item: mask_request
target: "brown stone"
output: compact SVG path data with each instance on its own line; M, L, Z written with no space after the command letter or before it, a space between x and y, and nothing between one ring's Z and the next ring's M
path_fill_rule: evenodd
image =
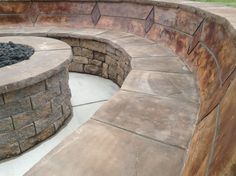
M4 145L4 144L16 142L20 140L26 139L30 137L35 135L35 131L34 124L32 123L28 125L23 127L23 128L16 130L4 133L1 133L0 136L0 145Z
M26 97L33 95L39 92L45 91L45 82L40 82L36 84L22 89L6 93L7 94L3 94L5 102L6 103L15 102L25 98Z
M200 16L191 12L184 11L180 9L177 12L175 25L174 28L189 34L192 35L193 35L195 31L196 31L203 19L204 18Z
M232 176L236 174L236 168L235 170L236 160L236 141L233 139L236 139L236 108L235 110L236 104L236 98L235 100L236 94L236 80L234 76L234 79L227 91L223 99L220 104L220 124L217 139L215 143L215 148L214 153L211 164L210 165L209 171L209 175L227 175Z
M88 63L88 58L87 57L79 56L74 56L73 58L73 62L77 62L79 64L88 64L89 62Z
M15 129L19 129L31 123L39 118L41 119L47 118L51 113L51 103L49 102L47 103L41 107L32 111L25 112L20 114L14 115L12 117Z
M172 27L176 26L175 25L177 13L177 9L168 8L156 7L155 8L155 22L162 25Z
M41 14L37 19L36 24L34 25L39 26L50 26L48 25L58 26L63 27L61 26L68 27L93 27L93 22L92 24L91 16L89 15L75 15L77 16L69 15L61 15L59 16L55 14L54 15L46 14Z
M35 145L41 141L45 140L46 139L55 133L55 130L53 125L51 125L49 126L38 134L30 138L20 141L20 147L22 151L25 151Z
M107 78L108 78L108 64L104 63L103 62L102 73L102 77Z
M31 104L32 102L33 109L37 109L37 108L41 107L51 100L53 97L58 96L61 92L60 88L60 84L56 85L58 86L53 87L53 89L43 92L38 93L32 96L31 97Z
M203 30L202 33L202 39L209 49L211 49L215 56L219 65L220 72L221 74L221 78L222 82L225 82L226 80L236 67L236 55L235 44L233 40L232 39L231 33L222 25L217 24L213 21L212 21L207 20L204 24Z
M79 44L79 39L75 38L60 38L60 40L64 42L73 47L77 46L81 46Z
M219 101L222 96L225 88L220 86L220 81L219 74L217 68L217 66L213 57L208 51L208 50L201 45L199 44L193 51L187 61L192 67L195 71L196 68L197 83L199 88L200 100L201 104L200 105L200 111L199 116L200 120L206 116L219 102Z
M30 6L30 2L0 2L0 13L3 14L16 14L25 13L28 9L29 11Z
M105 54L98 52L94 51L93 54L94 52L94 59L104 62L105 60Z
M78 14L87 14L87 15L91 14L93 7L95 3L91 2L56 2L58 3L50 2L40 2L36 3L33 4L36 4L39 11L44 14L57 14L59 13L75 15Z
M9 116L8 118L1 119L0 122L0 133L1 133L4 132L2 133L13 130L13 125L12 120Z
M189 147L188 158L185 165L184 169L183 176L188 176L192 175L199 176L205 175L208 165L209 157L211 152L211 148L213 144L213 140L216 128L216 123L217 109L214 109L209 115L198 124L195 130L191 143Z
M152 8L152 6L146 5L137 4L129 3L109 3L105 2L107 3L99 3L99 7L102 15L109 16L132 18L142 19L146 19L146 18L150 12Z
M31 103L29 98L24 98L26 99L23 99L19 101L6 104L2 105L0 105L0 119L5 118L3 117L8 117L12 115L13 115L27 111L31 110Z
M81 47L83 47L93 51L97 51L102 53L106 53L106 44L101 42L90 40L81 40L81 44L80 42Z
M102 71L101 67L94 65L85 65L84 68L85 73L93 74L96 75L100 75L101 73L101 69Z
M78 72L83 73L84 71L84 65L77 62L71 62L70 66L69 67L69 71L74 72Z
M121 30L127 32L133 33L139 35L144 36L145 32L144 29L144 25L145 21L143 20L133 19L118 17L114 17L102 16L99 21L97 25L97 27L102 28L110 28L118 30Z
M0 159L3 159L8 158L12 156L18 155L21 151L20 152L19 144L17 143L9 143L11 144L0 145Z
M13 27L26 26L33 26L33 25L29 19L26 15L17 15L11 14L13 15L8 14L10 15L1 15L0 18L0 23L1 27L5 26L6 27L11 27L9 26Z
M89 62L89 64L99 66L101 67L102 66L102 62L98 60L94 59L90 59Z

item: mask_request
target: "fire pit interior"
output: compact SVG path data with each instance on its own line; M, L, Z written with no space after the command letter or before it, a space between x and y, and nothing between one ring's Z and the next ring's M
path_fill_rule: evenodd
M34 49L32 47L20 44L18 44L14 43L10 41L7 43L0 43L0 68L5 66L14 64L19 62L25 60L29 59L32 54L34 53Z

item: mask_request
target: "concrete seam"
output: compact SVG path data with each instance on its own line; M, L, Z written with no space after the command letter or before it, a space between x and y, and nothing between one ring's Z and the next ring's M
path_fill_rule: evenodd
M167 143L169 142L165 142L157 139L152 138L148 136L137 133L131 130L126 129L115 125L108 122L103 121L92 117L91 120L93 120L104 124L118 129L131 133L144 138L147 139L160 143L162 143L162 144L178 148L182 150L186 150L186 148L178 145Z

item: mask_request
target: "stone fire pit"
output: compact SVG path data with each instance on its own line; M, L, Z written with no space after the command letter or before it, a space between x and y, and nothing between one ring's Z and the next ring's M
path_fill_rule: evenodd
M71 115L72 114L70 99L71 96L68 84L68 67L71 60L71 50L69 46L63 42L53 39L38 37L0 37L0 42L7 42L11 41L15 43L31 46L35 51L33 55L28 59L12 65L0 68L0 159L7 158L21 153L32 147L41 141L46 139L56 132Z

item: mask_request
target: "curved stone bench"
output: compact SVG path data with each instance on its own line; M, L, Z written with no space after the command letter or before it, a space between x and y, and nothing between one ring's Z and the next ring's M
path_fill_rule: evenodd
M96 113L93 118L61 144L30 171L28 175L40 175L44 174L57 175L75 174L82 175L185 175L235 175L235 143L234 139L235 129L235 89L236 85L235 76L236 55L235 44L235 29L236 23L234 19L235 9L199 3L179 1L179 4L167 2L147 1L127 1L123 2L110 0L103 2L93 0L85 2L76 1L72 2L4 2L2 6L1 26L8 25L36 26L38 28L10 29L1 29L1 35L15 35L23 33L27 35L38 35L67 38L75 38L104 42L114 46L114 42L120 46L113 47L127 55L131 56L131 64L133 68L118 93ZM182 59L196 76L196 80L199 90L200 104L198 117L196 113L198 102L194 92L194 83L189 71L181 69L184 65L177 60L174 54L159 44L165 44ZM77 59L77 66L71 66L71 70L78 71L90 72L95 74L94 69L85 68L87 61ZM142 36L142 38L125 33L110 32L105 30L110 28ZM80 55L83 48L97 52L94 46L82 44ZM59 28L49 29L42 26L56 25L62 27L73 27L74 29ZM77 29L82 27L92 27L104 29ZM116 82L121 85L122 81L116 77ZM6 9L2 7L7 4L11 7ZM174 67L165 67L167 64ZM190 137L194 129L194 135Z

